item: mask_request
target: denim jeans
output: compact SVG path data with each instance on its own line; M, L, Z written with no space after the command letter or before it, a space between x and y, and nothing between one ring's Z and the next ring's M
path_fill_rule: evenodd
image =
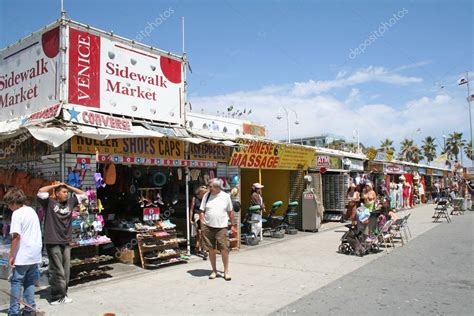
M71 247L68 245L57 245L47 244L46 249L48 254L49 262L49 275L50 273L49 281L51 293L51 300L54 301L63 298L67 295L68 286L70 274L70 259Z
M19 265L15 266L12 270L12 276L10 280L11 286L11 290L10 305L8 315L19 315L21 311L20 310L20 306L19 299L21 299L22 290L23 288L23 300L29 305L35 308L36 306L34 298L35 290L35 284L38 280L40 275L38 264L31 265ZM33 312L29 307L25 307L24 312Z

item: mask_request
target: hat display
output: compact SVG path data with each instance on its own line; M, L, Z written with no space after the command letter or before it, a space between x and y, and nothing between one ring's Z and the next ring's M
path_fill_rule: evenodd
M257 189L265 188L264 187L262 184L258 183L254 183L252 186L252 188Z

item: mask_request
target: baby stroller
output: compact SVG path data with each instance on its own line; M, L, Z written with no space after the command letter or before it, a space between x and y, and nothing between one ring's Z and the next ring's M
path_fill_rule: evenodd
M353 254L361 257L372 252L379 252L379 247L376 239L368 239L356 225L348 224L344 226L349 229L341 238L341 243L339 246L339 253L346 254Z
M372 234L367 237L363 232L364 228L364 224L358 221L357 225L348 224L344 226L349 229L341 238L341 243L339 246L339 253L346 254L354 254L358 256L363 256L370 253L370 252L375 253L380 251L378 240L379 239Z

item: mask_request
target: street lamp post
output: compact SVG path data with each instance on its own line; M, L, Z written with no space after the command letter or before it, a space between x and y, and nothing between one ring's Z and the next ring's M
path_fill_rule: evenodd
M361 153L360 152L360 147L359 134L358 130L354 130L353 135L354 133L354 135L357 139L357 154Z
M291 141L291 130L289 116L290 112L288 111L292 111L295 115L295 125L297 125L299 124L297 112L295 110L291 109L288 110L286 107L280 107L278 111L277 118L279 120L283 118L281 114L280 115L280 110L282 110L285 112L287 123L287 130L288 142L290 145Z

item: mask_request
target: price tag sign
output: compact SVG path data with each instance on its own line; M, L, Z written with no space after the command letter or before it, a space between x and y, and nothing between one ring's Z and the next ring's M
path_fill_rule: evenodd
M146 221L152 221L159 220L160 216L160 209L156 207L152 207L154 208L144 208L143 211L143 220Z

